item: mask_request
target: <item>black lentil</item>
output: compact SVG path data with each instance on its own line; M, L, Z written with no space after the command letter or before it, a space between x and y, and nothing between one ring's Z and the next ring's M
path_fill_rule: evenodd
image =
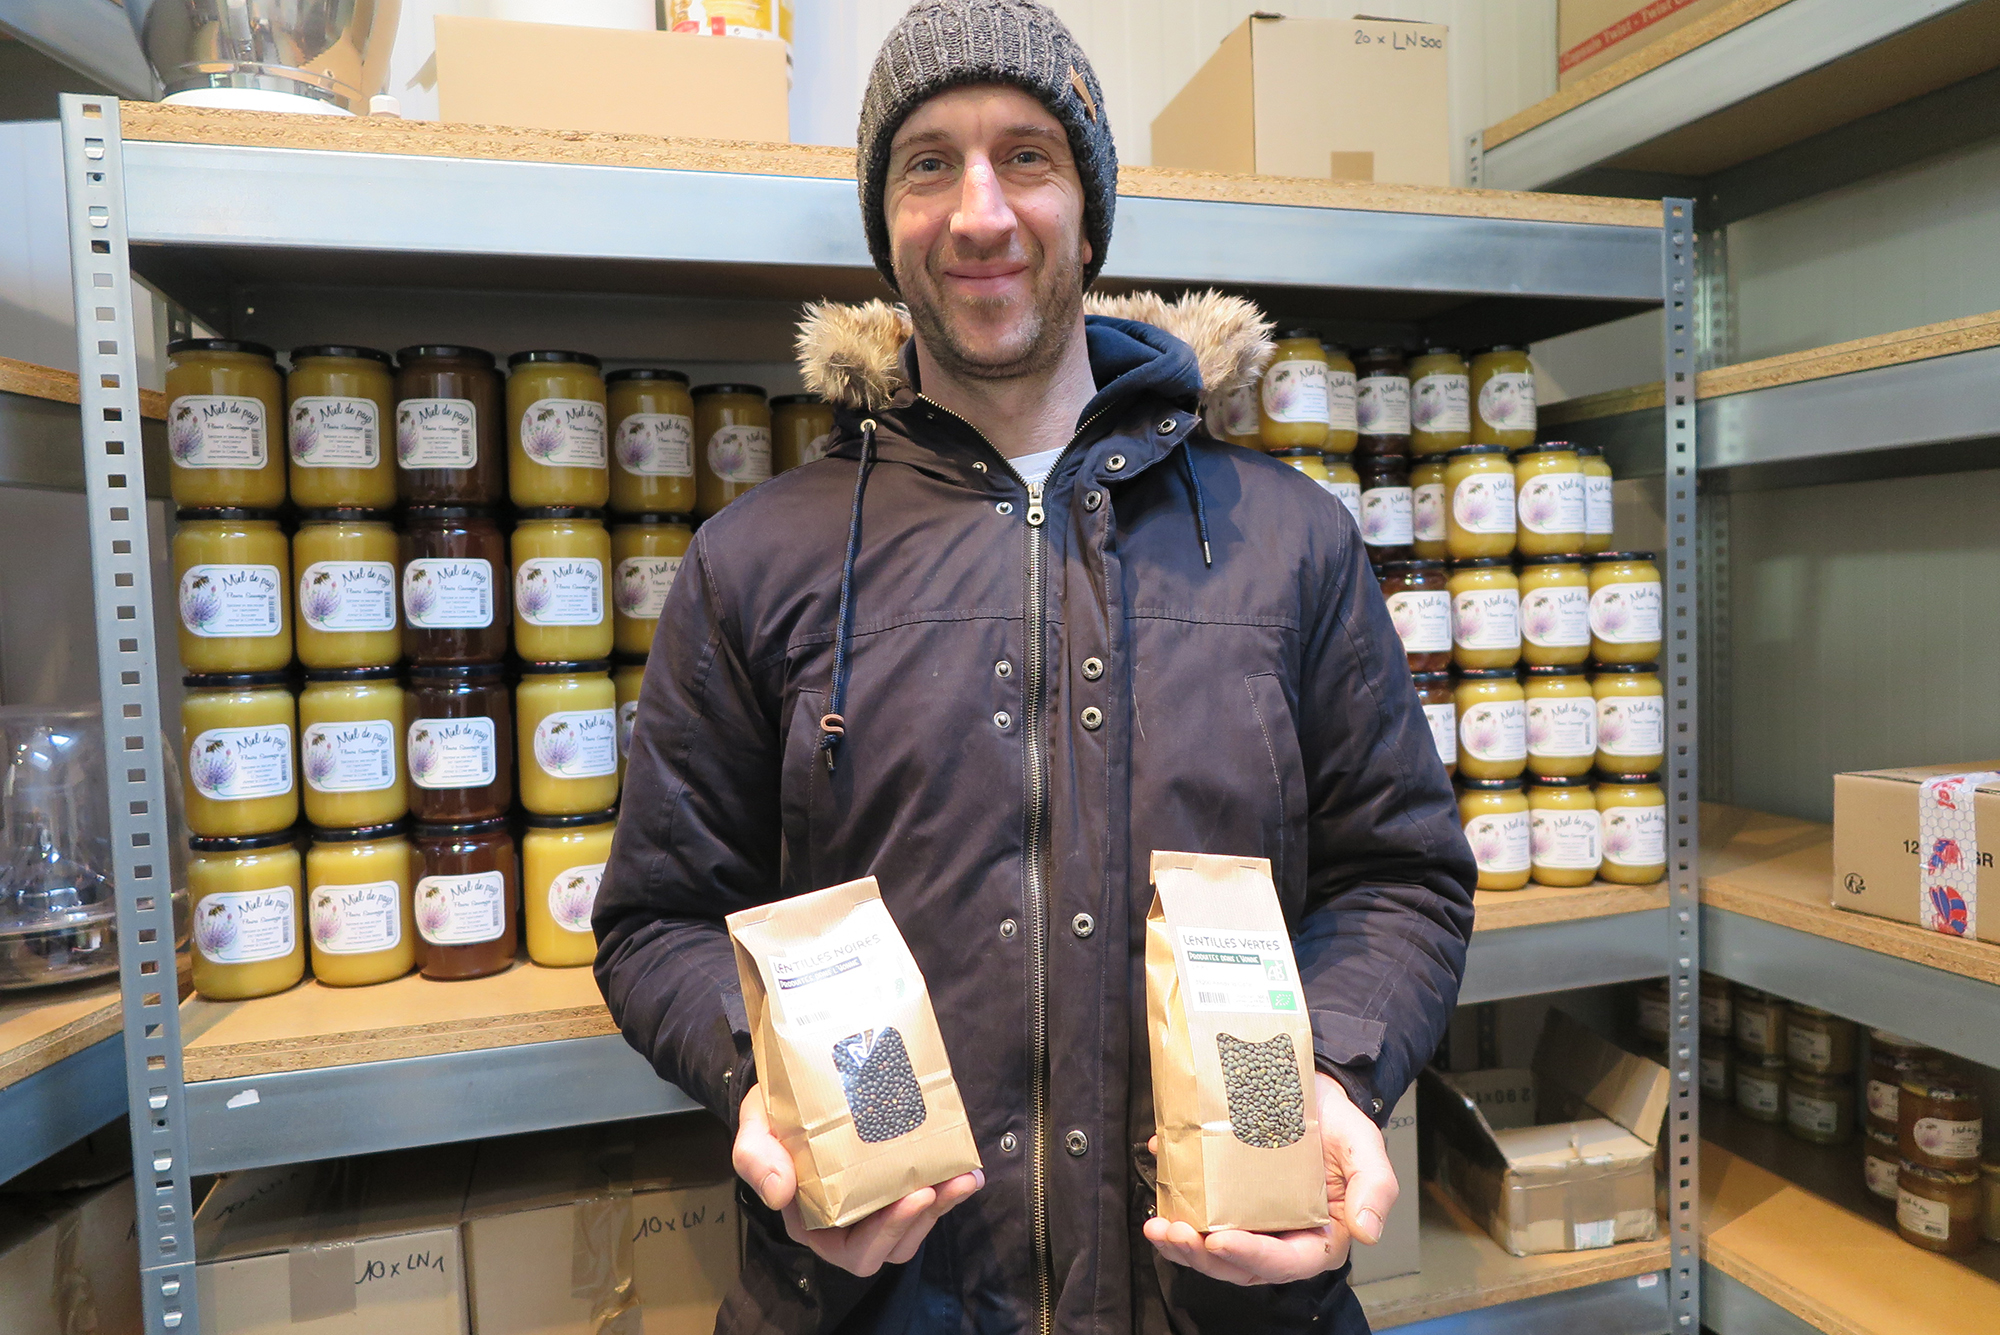
M833 1045L833 1058L859 1138L863 1143L876 1143L902 1136L924 1124L928 1111L900 1032L892 1026L877 1030L866 1030L841 1039Z
M1262 1043L1251 1043L1222 1032L1217 1041L1233 1134L1243 1143L1260 1148L1281 1148L1297 1142L1304 1134L1304 1092L1299 1075L1296 1049L1291 1035L1281 1033Z

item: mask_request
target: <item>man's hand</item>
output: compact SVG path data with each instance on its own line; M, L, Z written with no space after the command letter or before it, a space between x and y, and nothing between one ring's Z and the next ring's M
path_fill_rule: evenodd
M1144 1225L1144 1234L1166 1258L1216 1279L1244 1286L1296 1281L1341 1266L1347 1259L1352 1238L1371 1245L1380 1239L1384 1222L1400 1191L1378 1127L1354 1105L1338 1082L1321 1072L1315 1080L1331 1222L1321 1228L1269 1234L1223 1229L1204 1236L1187 1224L1152 1217Z
M781 1142L771 1133L761 1085L755 1085L743 1097L732 1157L735 1170L769 1208L780 1211L790 1237L828 1262L860 1277L873 1275L886 1263L902 1264L911 1260L937 1220L985 1185L983 1171L964 1174L910 1194L857 1223L843 1228L807 1230L796 1201L797 1179L791 1157Z

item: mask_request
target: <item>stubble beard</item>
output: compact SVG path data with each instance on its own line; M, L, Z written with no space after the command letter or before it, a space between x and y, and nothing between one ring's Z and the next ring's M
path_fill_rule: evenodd
M1073 337L1083 296L1080 245L1072 244L1056 256L1030 254L1031 271L1035 274L1030 306L1015 329L1001 339L1002 350L986 353L975 351L954 324L952 305L974 312L1002 310L1010 303L1008 299L961 299L955 302L943 296L944 288L941 271L948 259L934 252L917 275L899 275L899 283L915 329L926 351L942 370L956 377L993 381L1031 377L1048 372L1062 361ZM1015 349L1010 356L1003 348L1010 343Z

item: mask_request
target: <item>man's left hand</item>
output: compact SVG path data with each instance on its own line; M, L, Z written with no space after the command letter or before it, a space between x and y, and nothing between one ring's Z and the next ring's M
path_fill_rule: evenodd
M1330 1223L1319 1228L1270 1234L1224 1229L1203 1236L1186 1223L1150 1218L1144 1225L1145 1236L1170 1260L1219 1280L1245 1286L1291 1282L1341 1267L1346 1262L1353 1238L1371 1245L1380 1239L1383 1224L1400 1191L1379 1128L1351 1102L1340 1083L1320 1072L1316 1076L1319 1122L1325 1166Z

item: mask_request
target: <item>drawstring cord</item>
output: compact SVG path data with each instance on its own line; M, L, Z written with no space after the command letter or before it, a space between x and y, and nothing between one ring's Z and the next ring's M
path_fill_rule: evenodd
M847 661L851 636L853 574L861 542L863 502L868 477L874 462L876 423L872 418L861 423L862 446L856 481L848 538L842 565L829 705L829 712L820 719L821 735L819 742L830 775L835 770L835 751L845 734L845 721L842 714L847 683Z
M1194 514L1205 567L1212 567L1208 526L1206 521L1204 492L1194 464L1192 442L1183 440L1180 447L1181 461L1192 493Z

